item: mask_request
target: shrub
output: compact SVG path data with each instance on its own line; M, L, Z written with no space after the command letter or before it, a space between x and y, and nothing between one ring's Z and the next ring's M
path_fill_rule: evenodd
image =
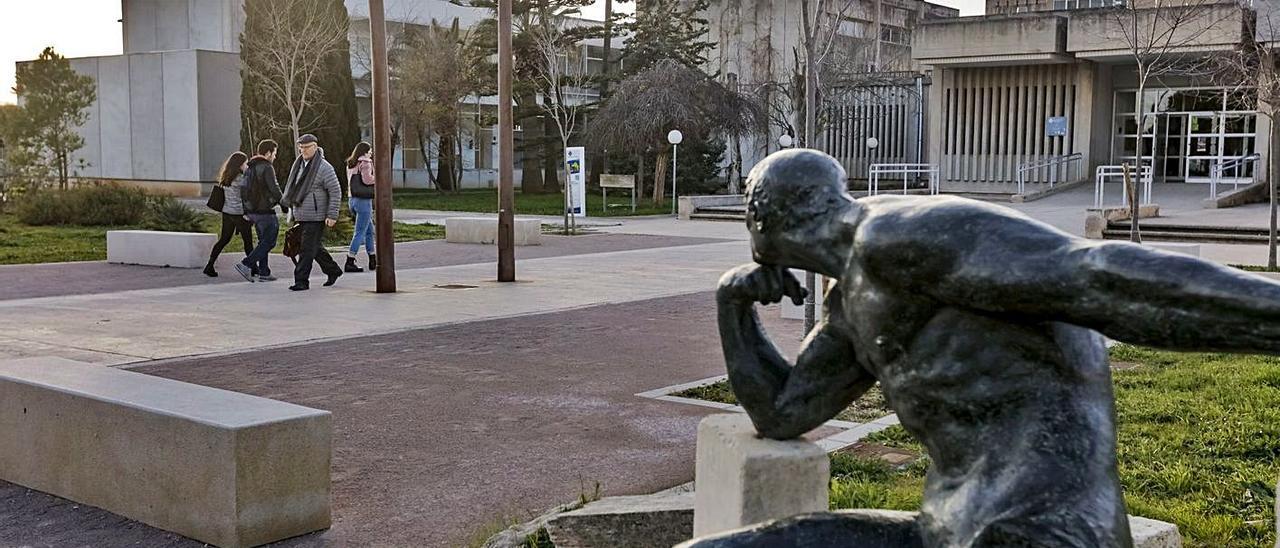
M119 226L139 224L148 214L148 194L140 189L108 184L93 184L73 188L65 191L47 190L36 191L22 196L15 209L15 213L21 222L28 225L87 225Z
M151 197L144 227L151 230L179 232L203 232L204 230L202 214L192 209L182 202L170 196Z

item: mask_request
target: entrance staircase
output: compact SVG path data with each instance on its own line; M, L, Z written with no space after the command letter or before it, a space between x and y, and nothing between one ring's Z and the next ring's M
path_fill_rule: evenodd
M1267 228L1179 224L1151 223L1140 222L1140 235L1145 240L1207 243L1246 244L1265 244L1268 240L1268 232ZM1129 220L1109 222L1103 233L1104 239L1119 240L1128 240L1130 228Z

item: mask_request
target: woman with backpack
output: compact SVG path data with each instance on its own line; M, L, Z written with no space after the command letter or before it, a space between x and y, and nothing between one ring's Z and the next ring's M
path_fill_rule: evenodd
M245 185L244 173L248 158L244 153L237 151L232 153L224 163L218 176L217 183L213 193L222 195L220 236L212 249L209 261L203 271L206 276L217 278L218 274L214 267L217 258L236 233L240 233L246 257L253 248L252 225L244 218L245 214L241 192ZM211 205L215 205L211 199Z
M356 263L358 251L363 243L369 259L369 270L376 270L377 266L373 220L374 176L371 155L371 145L366 142L359 142L346 161L350 199L349 208L355 220L353 235L344 269L347 272L364 272Z

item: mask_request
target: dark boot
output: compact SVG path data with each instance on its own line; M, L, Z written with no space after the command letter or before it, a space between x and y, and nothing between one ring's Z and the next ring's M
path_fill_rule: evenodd
M357 265L355 257L348 256L345 263L344 271L350 273L357 273L365 271Z
M218 274L214 268L214 264L211 260L206 266L203 271L204 275L211 277L218 277Z
M369 254L368 259L369 257L369 264L368 268L371 272L377 270L377 258L376 254Z
M342 271L338 271L331 274L327 274L327 279L323 286L328 287L333 286L336 282L338 278L342 275Z

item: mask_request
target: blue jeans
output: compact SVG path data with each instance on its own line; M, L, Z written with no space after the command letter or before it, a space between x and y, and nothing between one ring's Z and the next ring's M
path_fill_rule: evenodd
M376 255L373 221L373 211L372 207L373 199L352 197L349 201L349 207L355 218L355 224L352 240L347 253L351 256L355 256L363 243L368 255Z
M277 241L279 226L279 219L275 213L268 214L248 214L249 219L254 225L258 239L258 243L251 252L242 262L254 270L260 276L270 276L270 270L268 264L268 258Z

